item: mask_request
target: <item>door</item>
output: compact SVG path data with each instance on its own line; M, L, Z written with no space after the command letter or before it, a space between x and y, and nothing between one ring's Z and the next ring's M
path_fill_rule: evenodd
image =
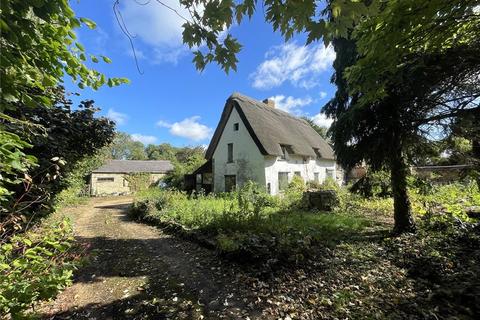
M236 175L225 175L225 192L230 192L235 190L236 186Z

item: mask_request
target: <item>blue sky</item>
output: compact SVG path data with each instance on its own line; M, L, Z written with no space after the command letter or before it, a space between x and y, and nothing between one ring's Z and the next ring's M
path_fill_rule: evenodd
M77 31L78 39L85 47L88 53L105 55L112 59L112 63L94 65L101 71L110 76L130 78L131 84L113 88L103 87L97 91L89 89L80 90L68 78L65 84L68 91L81 93L78 99L93 99L102 110L101 115L107 116L116 121L118 130L130 133L134 138L147 144L168 142L178 146L207 144L219 120L226 99L234 92L239 92L257 99L273 98L277 107L296 115L311 116L318 124L328 125L329 121L319 114L320 109L334 93L334 88L330 83L334 53L331 48L325 48L321 42L304 48L305 36L300 34L287 43L263 19L261 8L250 21L246 20L239 26L234 26L229 31L243 44L237 71L227 75L215 64L208 65L203 72L197 71L192 61L192 53L181 42L182 22L174 13L153 0L143 6L132 0L120 0L120 10L129 32L136 36L133 40L139 58L138 62L143 74L138 73L128 40L121 32L112 10L113 0L82 0L70 2L78 16L90 18L97 23L97 29L91 30L84 27ZM165 0L166 3L181 10L176 0Z

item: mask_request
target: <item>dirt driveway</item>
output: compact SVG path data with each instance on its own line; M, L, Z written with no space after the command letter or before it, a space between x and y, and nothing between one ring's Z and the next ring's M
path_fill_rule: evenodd
M74 216L76 237L80 241L89 245L90 261L76 273L73 286L66 289L55 301L41 308L42 315L48 319L230 319L258 318L246 288L242 287L239 280L240 274L236 267L218 259L213 252L191 243L166 234L156 228L131 221L127 216L128 208L132 199L125 197L91 199L89 204L70 209L69 215Z

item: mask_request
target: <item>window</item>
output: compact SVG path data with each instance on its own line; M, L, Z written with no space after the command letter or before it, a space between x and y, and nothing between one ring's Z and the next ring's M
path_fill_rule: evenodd
M235 190L236 186L236 176L234 175L225 175L225 192L230 192Z
M320 182L319 177L319 173L317 172L315 173L314 174L314 181L318 183Z
M291 146L287 145L280 145L282 154L281 153L280 159L283 160L287 160L289 154L293 154L293 151Z
M123 181L123 187L128 187L128 180L124 178Z
M293 173L297 176L301 177L301 172L300 171L296 171Z
M288 186L288 172L279 172L278 175L278 180L279 190L285 190Z
M332 169L326 169L326 177L329 178L333 178L333 176L334 170Z
M267 193L270 194L271 194L271 183L267 183Z
M97 180L97 182L114 182L114 177L98 177Z
M318 148L313 148L316 155L317 159L321 159L322 157L320 152Z
M229 163L233 162L233 143L229 143L228 146L228 155L227 162Z
M239 129L239 123L234 123L234 131L238 131Z

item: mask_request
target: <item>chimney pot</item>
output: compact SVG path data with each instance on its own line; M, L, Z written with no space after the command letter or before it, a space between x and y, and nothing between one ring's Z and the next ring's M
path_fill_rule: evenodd
M263 104L264 103L268 106L274 108L275 108L275 101L271 99L267 98L263 100Z

